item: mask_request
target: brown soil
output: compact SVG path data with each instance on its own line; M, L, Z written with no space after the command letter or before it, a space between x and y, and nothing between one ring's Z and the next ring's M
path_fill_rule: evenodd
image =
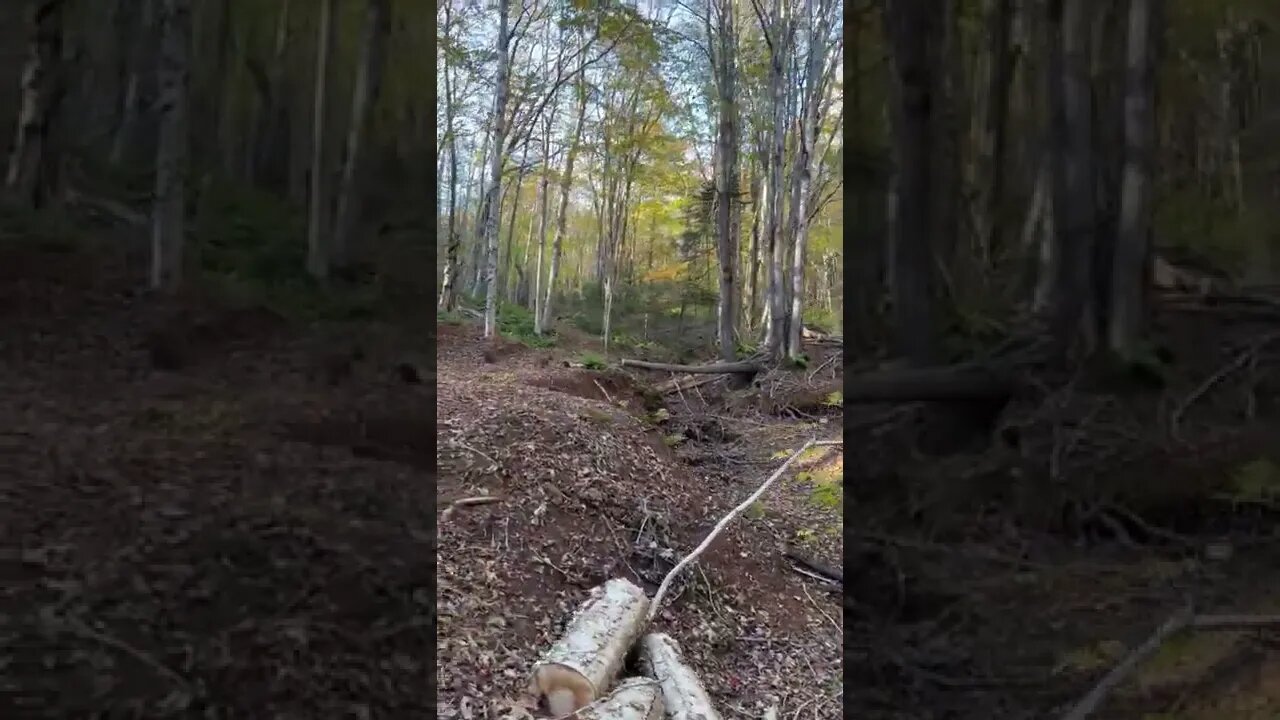
M429 339L372 324L298 329L260 308L230 307L196 296L165 300L140 294L146 263L138 247L78 250L6 239L0 247L0 302L0 636L0 717L422 717L432 711L423 680L433 671L435 639L429 630L432 608L432 497L431 384L406 385L393 370L398 363L429 357ZM352 364L345 376L327 373L334 352Z

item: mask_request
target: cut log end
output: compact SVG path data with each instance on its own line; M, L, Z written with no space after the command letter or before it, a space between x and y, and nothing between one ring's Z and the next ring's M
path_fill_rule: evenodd
M556 717L577 711L601 697L622 668L626 655L643 630L649 604L649 600L642 589L626 580L615 578L593 589L590 596L575 614L561 638L554 643L534 669L534 684Z
M576 669L560 664L547 663L539 666L535 671L534 681L540 694L546 699L547 708L553 717L565 716L589 704L595 699L596 691L589 679Z

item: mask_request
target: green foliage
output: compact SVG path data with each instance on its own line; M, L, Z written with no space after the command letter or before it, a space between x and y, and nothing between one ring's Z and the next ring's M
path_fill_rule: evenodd
M59 253L73 251L77 246L77 237L83 231L76 227L70 216L63 211L50 209L32 210L7 203L0 203L0 242L11 241L21 241L44 251Z
M602 370L607 369L608 365L607 361L601 356L595 353L587 352L582 355L579 361L585 368L595 370Z
M499 307L497 313L497 326L500 335L516 340L530 347L544 348L553 346L555 342L547 330L542 336L536 334L534 328L534 317L531 311L517 304L502 302Z
M1239 467L1231 478L1230 498L1237 501L1276 502L1280 500L1280 467L1270 459L1265 457L1256 459Z
M792 358L788 358L787 363L793 367L800 369L806 369L810 366L811 361L807 354L802 353L797 356Z
M273 195L242 184L211 183L201 202L195 227L196 249L202 274L213 287L234 302L262 305L286 317L299 321L367 319L384 313L389 307L377 277L370 276L349 282L335 281L323 287L305 273L304 223L300 213Z
M305 220L300 212L270 193L246 185L218 182L210 185L201 203L195 228L196 246L203 269L207 272L247 283L272 286L300 283L305 276Z
M745 509L743 514L749 518L758 520L764 518L766 514L766 510L764 505L758 501L751 504Z
M454 325L464 325L465 319L463 315L456 311L437 311L437 324Z
M842 485L837 483L823 483L817 485L810 494L810 498L813 503L821 507L829 509L837 509L842 507L843 499Z
M833 391L824 398L823 405L830 407L843 407L843 395L841 391Z

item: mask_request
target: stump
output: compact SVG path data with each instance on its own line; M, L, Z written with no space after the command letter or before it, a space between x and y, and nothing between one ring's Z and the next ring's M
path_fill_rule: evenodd
M556 641L534 668L534 683L554 716L563 716L581 709L604 695L621 669L627 654L644 629L649 600L642 589L623 579L614 578L592 589L590 596L575 614L561 638Z

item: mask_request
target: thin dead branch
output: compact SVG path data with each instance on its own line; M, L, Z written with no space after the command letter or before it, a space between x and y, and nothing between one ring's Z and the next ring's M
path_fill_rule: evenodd
M651 623L661 606L661 602L673 581L685 567L705 551L730 522L758 500L789 467L806 451L813 447L842 444L843 440L821 440L811 439L796 451L763 482L760 487L741 503L730 511L720 520L697 548L680 560L664 578L650 603L649 619Z

